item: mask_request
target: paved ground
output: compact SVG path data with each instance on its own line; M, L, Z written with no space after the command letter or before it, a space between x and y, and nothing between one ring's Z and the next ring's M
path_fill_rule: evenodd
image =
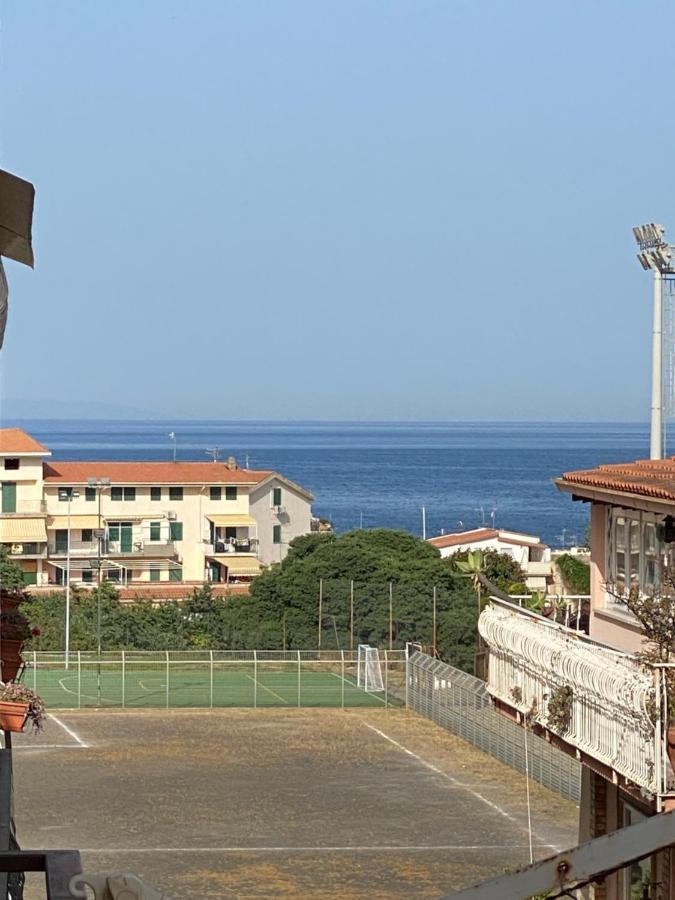
M15 742L15 810L20 843L27 848L79 848L87 871L133 871L174 898L359 898L434 897L529 860L524 778L425 719L403 710L234 709L209 711L159 710L63 712L40 737L20 736ZM535 857L575 843L576 807L533 783L531 787ZM29 887L26 900L45 896Z

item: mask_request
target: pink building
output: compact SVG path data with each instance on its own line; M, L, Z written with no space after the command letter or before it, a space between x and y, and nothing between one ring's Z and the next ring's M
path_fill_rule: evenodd
M501 712L528 726L579 760L583 767L580 843L675 806L675 775L668 757L665 734L669 719L663 671L643 664L635 655L645 643L639 625L620 598L633 587L646 594L658 589L664 568L675 569L675 458L602 466L592 470L566 473L556 481L558 489L591 506L591 600L590 635L582 635L495 598L480 616L479 629L489 649L488 689ZM631 900L644 897L675 900L675 847L607 876L589 895L597 900Z

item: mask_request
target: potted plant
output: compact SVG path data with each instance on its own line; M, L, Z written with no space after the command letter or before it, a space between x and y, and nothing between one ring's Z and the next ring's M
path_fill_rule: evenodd
M40 697L24 684L16 683L0 684L0 728L6 731L17 732L23 731L26 724L29 720L33 731L39 731L43 726L45 715L44 705Z
M0 613L2 613L16 610L20 604L25 598L25 593L21 590L16 588L12 589L0 587Z
M0 659L2 667L1 674L2 681L6 683L14 679L22 663L21 651L23 644L32 634L27 618L17 609L0 612Z

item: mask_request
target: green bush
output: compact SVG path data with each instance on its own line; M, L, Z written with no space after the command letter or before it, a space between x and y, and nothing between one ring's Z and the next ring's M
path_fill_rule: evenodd
M575 556L568 554L564 554L556 559L556 564L560 572L565 586L567 590L574 594L590 594L590 566L582 560Z

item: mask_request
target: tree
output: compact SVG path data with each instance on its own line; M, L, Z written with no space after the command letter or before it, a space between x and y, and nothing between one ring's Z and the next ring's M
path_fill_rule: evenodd
M23 576L23 571L18 563L10 558L6 545L0 545L0 586L8 590L17 589L21 589L25 587Z
M483 551L477 550L460 551L446 558L447 563L454 569L465 574L472 574L477 575L479 571L497 587L508 593L526 593L525 583L526 576L521 566L509 555L493 549ZM475 568L479 565L480 569Z

